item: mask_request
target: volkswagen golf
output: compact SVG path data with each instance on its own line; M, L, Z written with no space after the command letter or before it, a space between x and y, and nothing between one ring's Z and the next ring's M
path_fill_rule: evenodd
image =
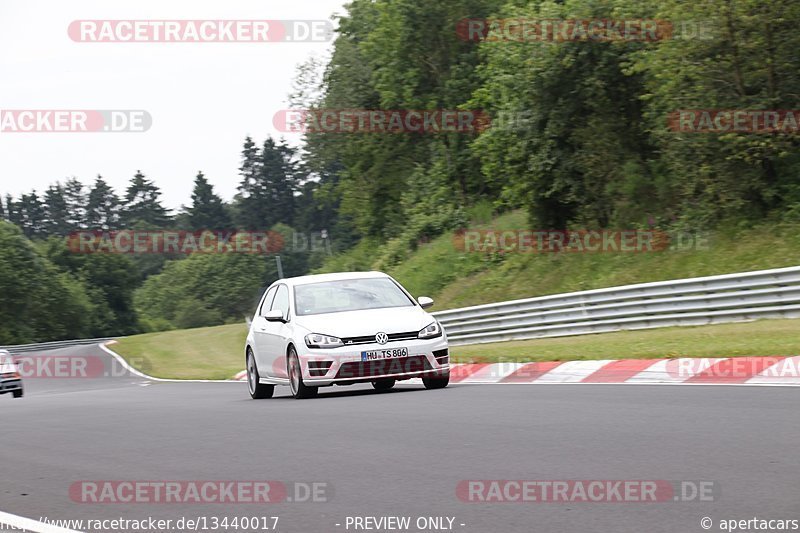
M316 396L319 387L369 382L379 391L391 389L397 381L420 377L426 389L444 388L448 385L450 372L447 338L439 322L425 310L434 304L429 297L414 298L393 278L379 271L312 275L278 280L265 291L252 320L245 347L246 367L250 395L256 400L273 396L275 385L288 385L296 399Z

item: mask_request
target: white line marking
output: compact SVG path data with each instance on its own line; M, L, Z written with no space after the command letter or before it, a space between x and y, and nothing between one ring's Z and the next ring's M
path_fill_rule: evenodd
M187 379L170 379L153 377L143 373L129 365L127 361L121 356L109 348L104 344L98 344L97 346L108 354L115 358L126 370L139 377L158 382L185 383L241 383L240 381L230 380L209 380Z

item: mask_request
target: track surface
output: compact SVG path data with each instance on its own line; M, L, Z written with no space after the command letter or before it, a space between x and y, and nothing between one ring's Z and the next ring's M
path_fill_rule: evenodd
M273 400L251 401L244 383L155 383L127 374L112 378L82 379L27 379L25 399L0 396L0 510L22 516L72 519L279 515L278 531L288 533L345 531L346 516L455 516L455 532L701 532L700 519L705 516L717 520L753 518L800 519L800 415L797 389L761 387L594 385L532 386L455 386L435 392L409 385L381 395L368 387L324 389L317 400L295 401L288 396L288 388L277 387ZM322 481L332 485L333 498L328 503L289 503L270 505L98 505L73 503L67 494L71 484L80 480L251 480ZM714 480L722 493L714 503L530 503L472 504L460 502L454 491L458 481L466 479L607 479ZM96 347L80 347L51 353L110 357Z

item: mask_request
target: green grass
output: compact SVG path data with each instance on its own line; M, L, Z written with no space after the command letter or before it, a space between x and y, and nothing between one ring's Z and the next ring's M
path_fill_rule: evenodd
M603 359L636 359L696 357L785 356L800 355L800 319L785 319L689 327L676 327L551 338L451 347L452 359L457 362L505 362L586 360Z
M453 362L491 362L606 359L682 357L788 356L800 354L800 319L767 320L745 323L632 331L452 347ZM246 333L244 323L222 326L136 335L122 339L111 347L139 369L156 377L184 379L228 379L244 368L243 349Z
M630 284L800 265L800 224L774 224L753 228L712 232L707 250L664 251L647 253L509 253L504 256L459 252L453 244L453 234L449 233L419 246L401 263L386 270L414 294L430 296L436 300L435 310L439 310L536 296ZM375 241L330 259L321 270L331 272L345 269L368 270L381 255L382 249ZM471 225L471 229L526 229L526 215L521 211L514 211L496 218L488 223Z
M744 230L734 233L714 233L707 250L650 252L646 253L614 253L512 254L501 263L450 284L435 294L440 309L445 309L543 295L640 283L794 266L800 265L800 225L785 225Z
M247 333L246 325L239 324L142 334L123 338L109 348L122 356L137 369L155 377L181 379L227 379L244 369L244 346Z

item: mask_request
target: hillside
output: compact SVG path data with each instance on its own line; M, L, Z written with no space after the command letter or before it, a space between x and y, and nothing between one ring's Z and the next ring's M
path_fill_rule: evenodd
M415 295L429 295L437 301L434 310L439 310L528 297L636 283L800 265L800 224L785 223L747 228L722 230L708 234L708 243L704 249L667 250L642 253L625 252L569 253L487 253L459 251L454 243L456 233L448 233L430 242L421 244L401 262L387 268L380 265L385 249L373 243L365 242L346 253L330 258L319 272L382 269L400 281ZM518 230L526 227L525 213L515 210L482 224L472 224L471 229Z

